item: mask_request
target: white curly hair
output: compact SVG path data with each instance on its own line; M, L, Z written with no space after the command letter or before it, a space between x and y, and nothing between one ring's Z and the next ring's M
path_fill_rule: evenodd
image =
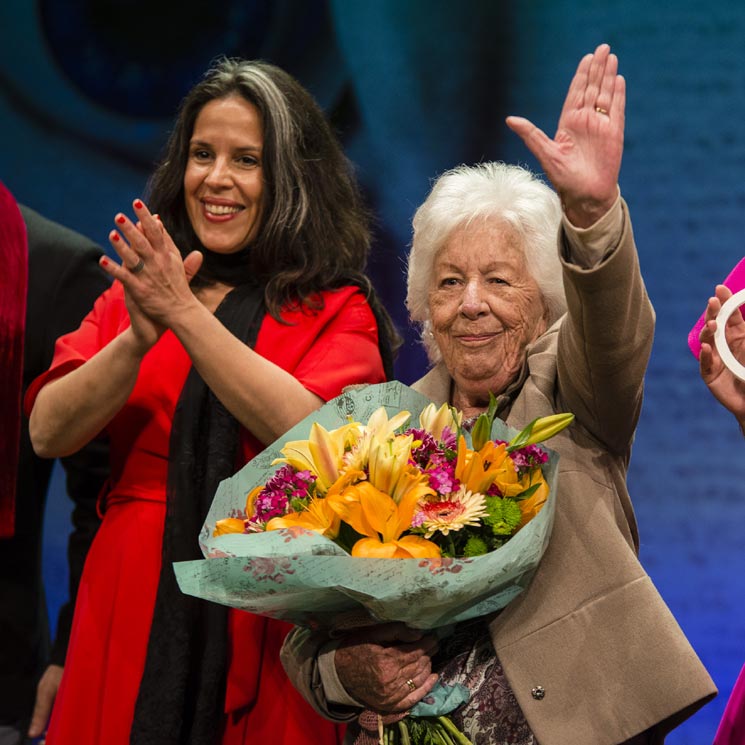
M566 311L566 301L557 246L557 240L561 216L561 206L557 194L537 176L525 168L500 162L491 162L471 166L461 165L442 174L435 182L425 202L418 208L413 219L413 238L408 260L406 304L411 320L420 325L422 341L433 364L442 358L431 331L428 297L430 292L435 258L454 230L477 219L489 218L505 222L516 232L525 255L528 269L538 285L547 308L550 325Z

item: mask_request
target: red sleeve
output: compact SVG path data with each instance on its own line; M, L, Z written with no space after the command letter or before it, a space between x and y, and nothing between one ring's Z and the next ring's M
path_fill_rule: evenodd
M316 313L296 311L282 313L287 324L282 324L267 316L257 341L256 351L290 372L309 390L326 401L340 394L343 388L351 384L378 383L385 381L382 361L378 345L378 329L372 310L358 288L350 287L323 293L324 309Z
M48 370L33 380L27 390L24 400L24 412L29 416L39 391L48 383L63 376L82 365L129 325L129 317L124 300L123 288L119 282L115 282L112 286L100 295L91 311L82 321L78 329L59 338L56 342L53 360Z

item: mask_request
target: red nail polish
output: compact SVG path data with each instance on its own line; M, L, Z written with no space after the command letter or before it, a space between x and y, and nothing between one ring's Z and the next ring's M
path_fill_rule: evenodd
M116 233L114 233L111 238L112 241L117 242L120 240L120 236Z
M142 209L144 206L143 202L140 200L138 199L133 202L135 209Z
M108 266L110 262L110 260L106 257L105 256L101 258L100 263L104 266Z
M126 218L122 215L120 215L116 217L116 222L119 224L124 224L126 220Z

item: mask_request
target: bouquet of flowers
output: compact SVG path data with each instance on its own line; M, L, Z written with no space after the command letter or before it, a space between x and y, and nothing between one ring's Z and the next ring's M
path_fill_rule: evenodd
M399 382L352 389L323 407L220 486L199 537L206 561L176 563L175 570L181 589L188 594L310 627L335 626L341 614L363 608L374 622L401 621L418 628L433 629L497 611L519 594L529 581L547 545L553 518L558 455L538 445L568 425L573 415L562 414L540 419L516 433L495 417L494 404L468 428L452 406L436 406ZM467 699L445 689L440 696L449 708L427 705L426 714L440 735L447 738L451 723L442 716Z

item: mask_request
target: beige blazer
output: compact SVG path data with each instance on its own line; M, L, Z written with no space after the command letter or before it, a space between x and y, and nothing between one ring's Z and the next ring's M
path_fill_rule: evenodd
M528 349L525 371L518 384L501 396L500 416L518 430L536 417L563 411L573 412L577 420L548 444L561 454L555 523L548 548L529 586L490 625L495 650L520 706L540 745L617 745L648 729L650 743L661 743L667 733L717 694L715 686L638 560L638 533L633 509L626 487L626 471L642 398L643 379L653 338L654 314L641 277L627 209L623 203L623 227L618 245L593 269L582 269L564 260L569 250L565 237L560 245L569 311ZM319 676L308 656L313 654L312 636L301 636L287 643L282 659L299 689L325 716L344 716L325 702ZM450 400L451 378L441 363L412 386L437 403Z

